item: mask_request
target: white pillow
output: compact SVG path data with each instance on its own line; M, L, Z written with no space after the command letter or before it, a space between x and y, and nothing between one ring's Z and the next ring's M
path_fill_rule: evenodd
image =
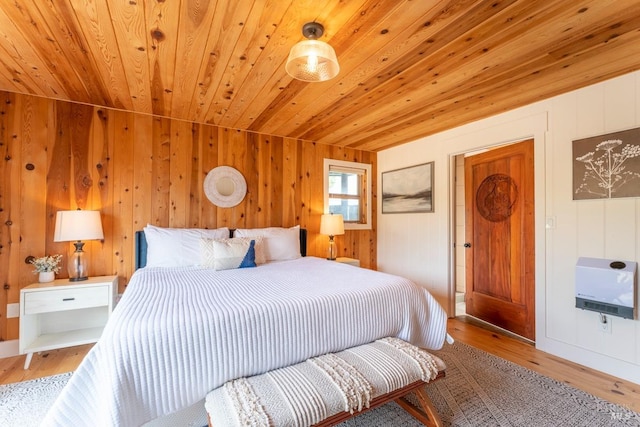
M256 239L235 238L230 239L200 239L203 250L203 265L216 270L222 270L242 268L256 267L255 256L255 249Z
M289 228L276 227L249 229L236 229L234 232L234 237L263 237L264 253L267 261L278 261L296 259L301 257L300 250L300 225Z
M201 264L200 252L200 238L207 238L220 239L229 238L229 229L225 227L216 229L163 228L148 224L144 229L145 236L147 243L147 267L168 267L193 266Z

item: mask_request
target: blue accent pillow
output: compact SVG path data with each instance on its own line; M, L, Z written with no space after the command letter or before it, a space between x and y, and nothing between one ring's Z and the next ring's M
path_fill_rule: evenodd
M255 240L251 240L250 242L250 246L239 266L238 268L243 268L256 267L255 256Z

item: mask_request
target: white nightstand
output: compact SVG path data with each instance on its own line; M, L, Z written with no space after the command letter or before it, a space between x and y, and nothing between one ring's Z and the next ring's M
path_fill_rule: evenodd
M73 283L67 279L60 279L47 283L35 283L20 290L20 315L19 348L20 354L27 354L24 369L28 369L34 352L42 351L96 342L100 337L104 327L114 307L117 291L118 276L104 276L100 277L91 277L87 280Z
M335 259L338 262L351 265L358 267L360 266L360 261L357 259L355 259L347 257L339 257Z

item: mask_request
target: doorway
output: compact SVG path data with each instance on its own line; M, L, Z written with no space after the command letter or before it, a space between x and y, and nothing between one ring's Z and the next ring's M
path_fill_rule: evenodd
M465 314L506 330L533 341L535 340L534 219L534 186L533 139L456 157L456 214L455 218L456 298L456 315Z

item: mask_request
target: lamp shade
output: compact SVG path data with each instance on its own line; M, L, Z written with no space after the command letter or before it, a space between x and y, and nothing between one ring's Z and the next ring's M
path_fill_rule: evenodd
M82 210L69 210L67 211L58 211L57 213L54 234L54 242L72 241L89 240L99 240L104 238L100 215L100 211Z
M320 230L320 234L332 236L344 234L344 223L342 214L323 214L321 218Z
M314 82L325 81L333 78L339 73L340 67L334 50L330 45L325 42L317 40L304 40L296 44L291 48L285 69L290 76L296 79L309 82Z

